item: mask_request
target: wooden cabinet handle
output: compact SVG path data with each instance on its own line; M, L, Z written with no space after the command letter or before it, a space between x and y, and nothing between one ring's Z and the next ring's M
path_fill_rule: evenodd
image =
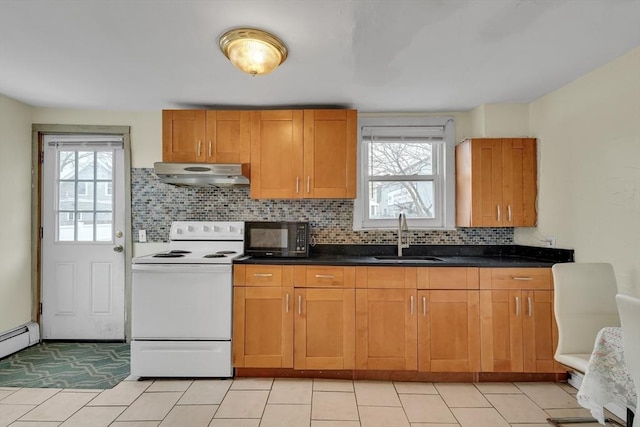
M501 222L501 210L500 205L495 206L497 207L497 222Z
M422 298L423 312L423 316L426 316L427 312L426 302L426 298L424 295Z
M533 277L525 276L512 276L513 281L514 280L521 281L532 281L533 279Z
M302 296L303 295L299 295L298 298L298 314L301 315Z
M414 313L414 297L412 294L410 297L410 314L413 315Z
M508 222L512 222L512 214L511 205L509 205L507 206Z
M296 194L299 194L299 178L297 175L296 180Z
M254 277L272 277L272 274L270 273L254 273Z
M530 318L533 314L532 300L531 296L529 296L527 297L528 301L528 315Z
M290 296L288 292L285 296L285 312L288 313L289 313L289 304Z
M334 279L334 276L332 275L328 275L316 274L315 277L319 279Z
M308 176L307 179L307 193L310 193L310 176Z
M210 139L208 142L208 157L211 158L212 156L212 143Z
M516 317L519 316L520 312L520 306L519 297L515 297L515 313Z

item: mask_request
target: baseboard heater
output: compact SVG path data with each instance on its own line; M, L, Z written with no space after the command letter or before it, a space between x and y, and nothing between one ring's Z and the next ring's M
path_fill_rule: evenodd
M10 330L1 334L0 337L0 358L3 358L7 356L32 345L37 344L40 340L40 333L38 324L34 322L30 322Z

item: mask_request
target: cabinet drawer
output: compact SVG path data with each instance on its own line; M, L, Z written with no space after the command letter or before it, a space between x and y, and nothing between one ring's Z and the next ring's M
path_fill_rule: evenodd
M356 272L356 288L399 289L416 289L416 272L417 268L413 267L357 267Z
M234 271L234 286L292 286L293 278L293 266L263 265L244 265L242 266L235 266Z
M478 267L449 267L427 268L417 268L417 285L418 289L433 289L450 290L479 289L479 284Z
M340 288L353 288L355 285L355 267L325 266L305 266L303 275L296 268L296 281L295 286L307 287ZM297 282L303 277L303 281Z
M484 289L553 289L552 282L551 269L545 268L480 268L480 288Z

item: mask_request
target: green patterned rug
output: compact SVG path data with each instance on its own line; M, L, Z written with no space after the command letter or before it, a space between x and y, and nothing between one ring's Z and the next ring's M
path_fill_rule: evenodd
M106 389L111 388L128 376L130 372L130 351L129 344L121 343L86 343L44 342L25 349L0 360L0 387Z

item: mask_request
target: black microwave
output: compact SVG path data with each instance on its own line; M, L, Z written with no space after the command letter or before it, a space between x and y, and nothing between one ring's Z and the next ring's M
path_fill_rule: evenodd
M256 257L309 257L309 222L253 222L249 221L245 222L244 241L244 254Z

